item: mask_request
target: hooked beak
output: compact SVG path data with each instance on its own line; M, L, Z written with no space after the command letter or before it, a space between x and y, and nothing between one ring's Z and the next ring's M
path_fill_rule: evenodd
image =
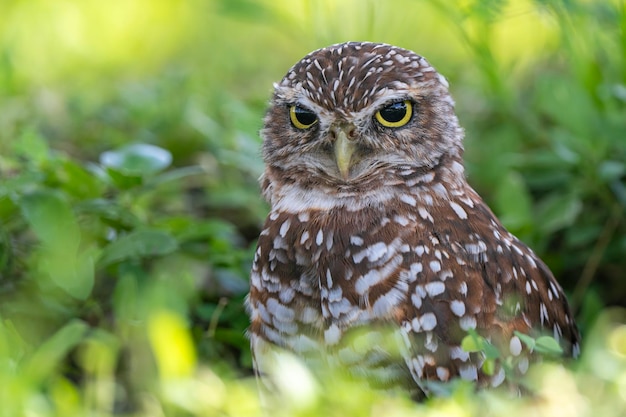
M344 180L347 180L349 176L349 172L351 167L352 157L356 147L355 143L352 141L351 137L354 133L355 127L351 123L346 125L339 125L331 127L331 131L335 137L334 150L335 158L339 172Z

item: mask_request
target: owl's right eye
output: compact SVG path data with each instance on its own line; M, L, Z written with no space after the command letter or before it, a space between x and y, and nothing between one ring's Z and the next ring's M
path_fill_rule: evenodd
M408 100L401 101L392 103L379 110L375 115L375 119L383 126L393 128L401 127L407 124L410 120L412 116L412 103Z
M318 120L317 115L313 112L303 107L296 105L291 105L289 111L291 121L294 126L299 129L307 129L314 125Z

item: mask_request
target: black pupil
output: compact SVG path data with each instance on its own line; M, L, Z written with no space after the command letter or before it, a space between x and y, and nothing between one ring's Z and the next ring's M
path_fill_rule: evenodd
M406 114L407 110L405 102L396 102L380 110L380 114L383 119L389 122L393 123L398 122L403 119Z
M297 106L296 106L294 110L294 113L297 120L302 124L306 126L308 126L312 124L316 121L316 114L304 108Z

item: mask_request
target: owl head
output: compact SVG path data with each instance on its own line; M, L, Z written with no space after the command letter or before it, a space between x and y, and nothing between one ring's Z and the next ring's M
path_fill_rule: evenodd
M462 136L446 80L422 57L411 51L385 44L350 42L331 46L314 51L295 64L275 88L261 134L264 140L263 151L266 168L263 181L266 196L271 200L272 188L281 184L295 186L305 190L323 190L338 197L360 195L365 192L406 183L406 176L411 174L435 172L455 164L461 169Z

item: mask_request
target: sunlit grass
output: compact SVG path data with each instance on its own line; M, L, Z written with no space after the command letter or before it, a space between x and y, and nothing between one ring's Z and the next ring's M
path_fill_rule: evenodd
M160 67L176 61L206 65L207 76L240 83L247 71L263 71L258 62L277 70L287 67L309 50L346 40L367 40L391 43L412 49L453 70L458 70L474 56L467 48L467 36L478 44L491 44L497 64L518 73L527 70L529 65L558 47L559 24L549 11L530 0L515 2L488 1L483 6L474 1L424 2L397 0L390 2L349 0L340 2L328 1L219 1L156 1L138 0L114 2L63 0L56 1L31 0L4 4L1 17L0 42L12 78L30 86L62 85L64 81L93 83L101 77L138 76L158 72ZM273 55L272 60L263 60L264 53ZM233 78L233 69L239 77Z
M4 4L0 20L3 24L0 30L3 48L16 76L29 83L38 84L66 79L76 76L82 78L112 71L136 72L145 68L153 69L171 57L180 47L188 33L193 14L189 2L139 0L104 2L96 0L60 0L52 2L43 0L29 0Z
M279 387L279 396L266 404L274 415L294 416L341 415L368 416L383 412L391 416L425 415L432 416L495 416L505 414L512 416L592 416L601 411L603 416L620 416L626 408L626 356L621 345L615 345L616 339L623 339L625 310L614 310L601 316L593 331L594 341L584 345L582 358L575 364L563 365L547 363L532 366L526 382L532 389L533 395L520 398L506 390L475 392L470 383L457 384L450 389L447 397L435 398L418 405L402 395L391 396L370 389L341 374L339 369L320 380L294 357L285 354L275 370L277 381L284 381ZM88 412L104 416L116 414L115 400L125 388L113 376L114 363L120 352L113 336L96 333L79 340L85 334L85 326L79 322L70 323L34 352L26 354L6 348L16 340L6 321L0 329L0 348L3 360L1 377L3 406L0 415L70 416ZM210 364L195 364L195 354L189 334L180 320L166 313L159 313L152 323L162 325L161 330L151 341L152 353L146 352L157 360L150 366L161 375L138 392L136 409L127 415L142 416L166 415L223 416L260 416L264 413L253 378L235 379L220 376L211 369ZM78 347L80 365L87 374L78 387L70 380L60 375L53 366L73 345Z

